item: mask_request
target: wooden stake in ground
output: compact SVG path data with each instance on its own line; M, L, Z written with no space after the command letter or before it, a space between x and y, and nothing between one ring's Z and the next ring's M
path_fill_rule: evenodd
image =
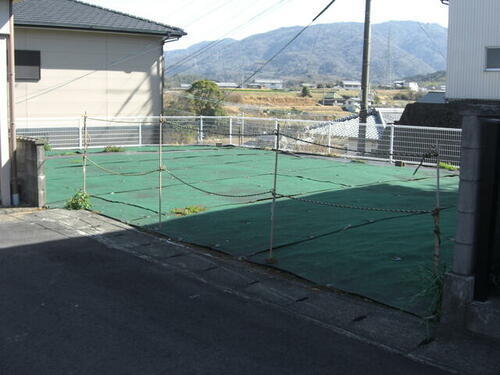
M86 182L87 178L87 158L88 142L87 121L87 114L86 111L83 117L83 130L84 142L83 146L84 146L82 169L83 175L83 191L86 195L87 191L87 186Z
M274 178L273 187L272 191L272 195L271 218L270 242L269 251L269 257L265 260L269 264L273 264L277 262L273 255L273 248L275 225L275 220L276 198L277 183L278 165L279 154L280 142L280 125L278 122L276 129L276 142L275 155Z
M162 226L162 185L163 159L162 155L163 139L163 125L164 119L163 115L160 115L159 128L159 136L158 159L158 227L161 232Z
M441 254L441 242L440 219L440 213L441 209L440 200L440 157L439 142L437 142L436 145L436 206L433 212L434 224L434 234L435 238L434 249L434 269L437 275L439 271Z

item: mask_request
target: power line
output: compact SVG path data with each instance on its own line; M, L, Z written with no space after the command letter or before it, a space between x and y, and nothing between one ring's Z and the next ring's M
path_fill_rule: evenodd
M30 100L49 93L84 78L96 73L100 71L100 69L96 69L74 78L55 85L40 91L31 96L27 96L21 100L17 101L16 104L24 103ZM127 61L143 55L159 48L158 44L156 44L151 48L147 48L138 53L127 56L121 59L116 60L108 65L102 67L103 69L109 67L115 66Z
M213 8L207 12L202 14L198 17L191 21L188 25L184 26L183 27L183 28L187 28L191 26L198 21L207 16L215 12L224 7L230 3L236 1L234 0L229 0L225 2L224 2Z
M254 72L241 83L241 86L249 82L252 78L263 70L265 66L266 66L271 62L287 48L305 32L313 23L325 13L336 0L331 0L328 5L321 10L313 19L308 25L304 27L294 36L279 50L265 62Z
M435 42L431 37L427 31L420 22L417 21L417 23L426 36L433 45L434 46L436 51L441 55L445 62L447 61L447 59L442 52Z
M179 7L174 10L171 12L170 12L168 16L171 17L178 14L181 10L183 11L196 1L198 0L191 0L186 3L186 2Z
M282 5L286 2L291 0L280 0L269 7L260 12L243 23L238 25L222 35L216 40L211 42L205 46L183 58L168 67L167 66L167 70L171 70L181 65L182 65L204 53L208 50L218 45L223 42L225 37L226 37L233 32L244 26L246 26L250 23L254 21L258 18L272 10L274 8ZM172 75L174 76L184 72L182 71Z
M86 73L69 80L62 82L42 90L30 96L27 96L20 100L15 103L20 104L36 98L42 96L66 86L87 77L100 71L100 69L96 69ZM101 68L105 68L115 66L127 61L141 56L158 48L158 45L154 44L155 45L151 44L152 48L147 48L138 53L131 54L115 61ZM277 5L281 3L290 0L280 0L280 1L264 11L260 13L248 21L246 22L250 22L252 21ZM231 33L234 29L230 31ZM240 27L244 25L240 25Z

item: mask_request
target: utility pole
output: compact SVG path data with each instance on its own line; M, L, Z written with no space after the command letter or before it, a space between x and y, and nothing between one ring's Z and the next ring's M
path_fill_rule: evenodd
M359 116L360 126L359 130L358 151L359 153L364 154L366 150L366 126L368 114L368 109L369 79L370 58L371 36L371 0L366 0L365 14L364 37L362 71L362 89L361 106Z

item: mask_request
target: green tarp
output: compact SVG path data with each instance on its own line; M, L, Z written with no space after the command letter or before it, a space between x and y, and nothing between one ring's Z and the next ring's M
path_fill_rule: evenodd
M274 254L278 262L274 266L318 283L368 297L383 303L422 315L431 313L432 293L423 293L432 288L431 275L434 246L434 224L432 215L407 212L386 212L324 206L316 203L333 203L358 207L412 210L432 210L435 206L436 170L422 168L413 176L415 167L400 168L383 164L352 162L348 160L279 154L277 193L313 201L305 202L282 197L277 200ZM212 195L196 190L163 172L162 185L162 225L158 225L159 189L158 173L135 177L113 175L90 164L87 168L87 188L92 197L93 209L128 223L163 233L174 239L205 246L237 256L243 256L252 261L264 263L268 254L270 230L271 194L248 197L231 197ZM164 165L180 179L201 189L225 195L244 195L270 191L273 183L275 154L270 151L236 148L192 147L165 147L163 153ZM59 207L82 186L82 155L59 155L52 151L46 165L48 200L50 206ZM91 153L89 158L107 170L124 174L158 170L158 154L154 148L130 149L123 153ZM441 171L442 233L442 257L445 264L451 263L458 181L457 174ZM172 215L171 210L194 205L205 206L205 212L183 217Z

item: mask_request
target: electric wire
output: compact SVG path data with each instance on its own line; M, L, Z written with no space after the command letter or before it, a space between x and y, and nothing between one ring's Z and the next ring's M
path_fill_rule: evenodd
M198 50L184 57L171 65L166 67L167 72L174 69L179 66L183 65L188 62L204 53L209 50L220 44L224 41L226 37L235 31L253 22L276 7L281 6L291 0L279 0L279 1L270 6L249 19L245 22L236 26L225 33L216 40L209 43ZM182 71L176 73L170 76L170 78L174 77L179 74L180 74L189 69L189 68Z
M309 24L304 27L287 42L287 43L268 59L257 69L241 83L241 88L247 83L254 77L259 73L270 63L285 50L296 40L319 18L327 11L336 0L331 0L326 7L323 8L313 19Z

